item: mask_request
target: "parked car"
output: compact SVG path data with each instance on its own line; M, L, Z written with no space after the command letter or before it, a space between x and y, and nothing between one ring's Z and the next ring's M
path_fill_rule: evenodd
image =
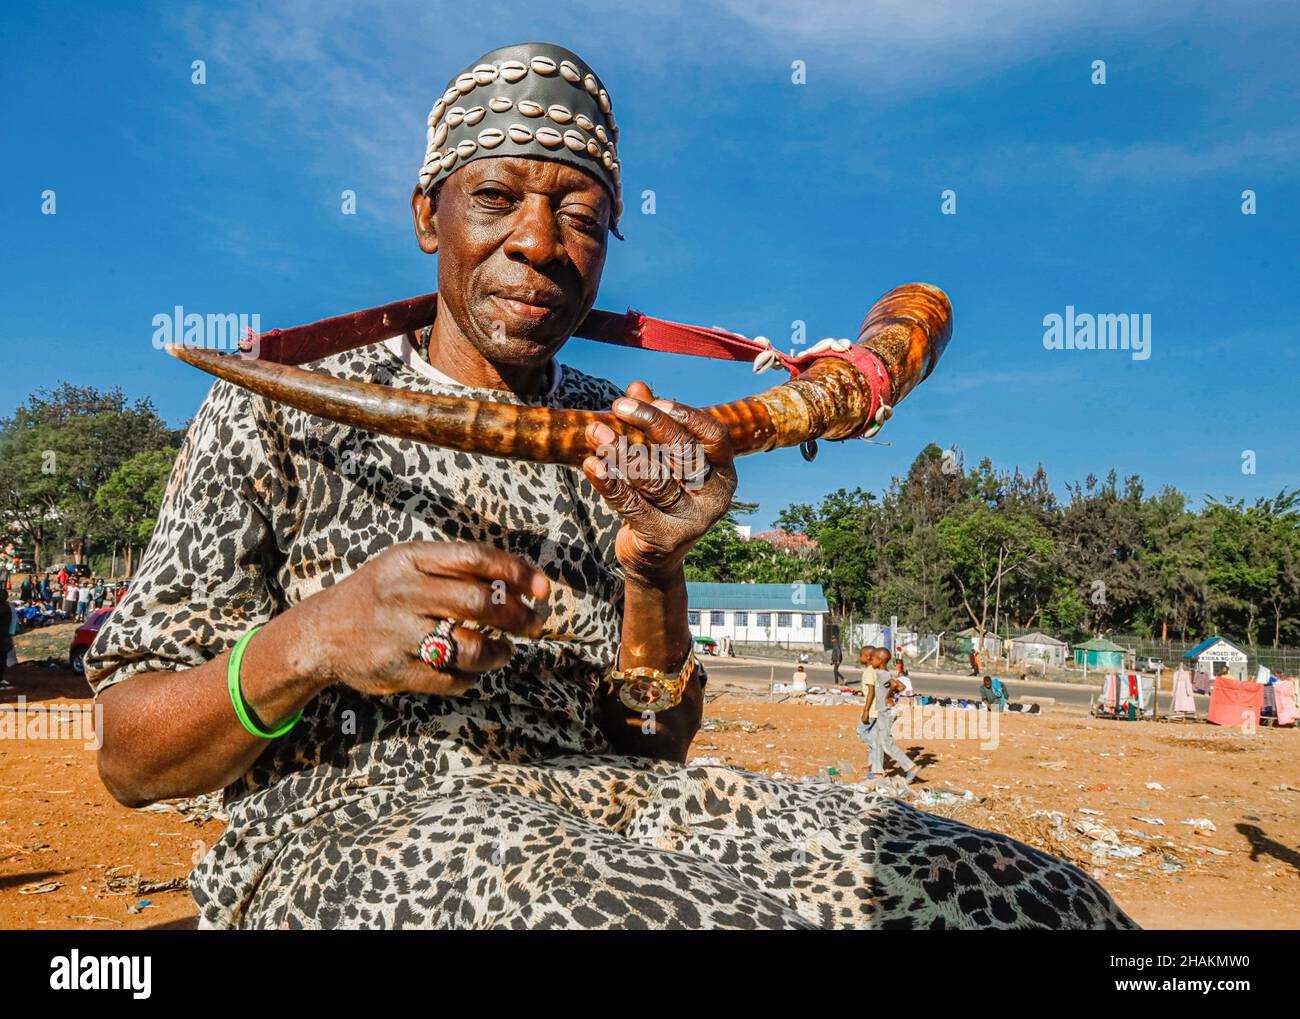
M1146 657L1143 661L1140 667L1141 671L1148 672L1159 673L1164 667L1164 662L1159 659L1151 657Z
M85 621L74 633L69 655L69 664L76 673L84 675L84 657L101 627L114 610L109 607L91 611Z

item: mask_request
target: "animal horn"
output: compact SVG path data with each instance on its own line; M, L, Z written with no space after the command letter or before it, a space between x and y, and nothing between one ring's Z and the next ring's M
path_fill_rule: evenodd
M642 433L607 413L528 406L421 393L335 377L285 364L176 345L168 348L178 359L269 399L335 421L372 432L487 456L577 466L592 452L584 434L587 426L598 420L636 444L650 441ZM858 334L856 364L841 356L821 356L795 378L757 395L705 408L728 429L735 454L740 455L795 445L819 438L846 438L867 431L931 373L952 334L952 306L942 290L926 284L906 284L886 293L869 311Z

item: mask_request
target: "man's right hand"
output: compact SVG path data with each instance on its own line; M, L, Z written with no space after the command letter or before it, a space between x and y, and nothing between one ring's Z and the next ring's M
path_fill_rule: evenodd
M294 658L303 673L315 677L320 687L341 682L371 696L406 692L445 696L461 695L473 685L473 675L504 666L514 650L510 640L461 626L452 631L457 647L454 672L437 671L418 657L420 642L440 618L474 623L536 640L542 633L544 615L525 603L522 598L545 599L551 590L549 580L523 559L483 543L421 541L390 546L338 584L321 591L281 617L296 616L294 623L301 640ZM256 659L256 637L249 650L250 662Z

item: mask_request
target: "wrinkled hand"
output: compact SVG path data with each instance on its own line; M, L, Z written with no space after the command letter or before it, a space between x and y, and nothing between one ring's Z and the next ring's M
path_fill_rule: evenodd
M702 410L665 400L656 400L644 382L634 382L612 408L616 417L644 433L651 444L637 451L605 424L590 425L585 433L593 454L584 459L583 472L605 501L624 518L615 545L616 555L627 576L653 580L679 571L692 546L728 511L737 481L729 435L723 425Z
M511 640L459 625L452 631L458 648L454 672L437 671L418 657L419 643L440 618L471 622L534 639L541 636L544 616L521 599L546 597L551 589L548 579L521 558L482 543L417 541L390 546L342 581L305 600L294 610L303 614L304 648L310 669L326 683L341 682L371 696L407 692L447 696L461 695L472 686L474 675L504 666L514 652Z

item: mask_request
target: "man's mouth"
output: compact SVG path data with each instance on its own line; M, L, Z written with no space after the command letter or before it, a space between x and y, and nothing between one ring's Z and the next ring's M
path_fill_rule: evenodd
M493 293L490 298L496 305L510 315L527 320L540 320L555 310L561 302L561 298L546 294L523 292Z

